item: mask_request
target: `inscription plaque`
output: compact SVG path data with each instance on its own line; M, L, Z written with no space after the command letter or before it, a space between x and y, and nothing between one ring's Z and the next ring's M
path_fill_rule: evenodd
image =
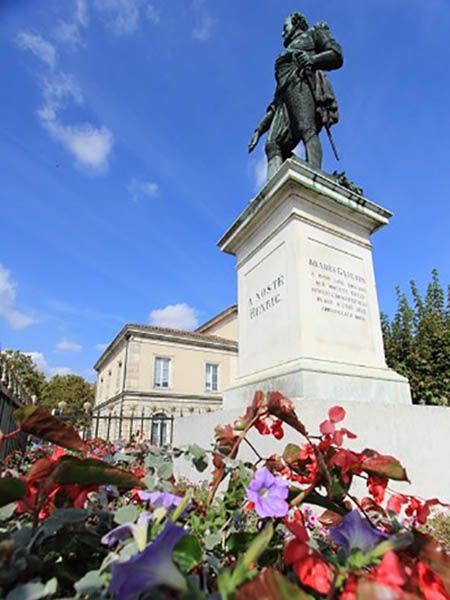
M312 283L311 290L316 301L324 315L329 314L337 315L347 319L366 321L368 312L367 287L365 278L352 270L347 269L332 263L318 260L314 258L309 258L309 266Z

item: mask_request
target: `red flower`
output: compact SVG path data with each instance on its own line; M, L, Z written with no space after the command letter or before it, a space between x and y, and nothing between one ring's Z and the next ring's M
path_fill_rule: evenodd
M422 562L418 562L417 566L417 570L419 581L419 587L423 595L426 600L449 600L450 596L446 592L445 588L441 579L426 565Z
M404 570L397 555L394 551L390 550L383 555L383 559L373 572L373 577L376 582L393 588L399 590L404 585L406 578Z
M335 406L331 408L330 408L328 412L328 415L331 422L336 423L342 421L345 417L346 413L344 408L339 406Z
M332 579L332 572L327 562L317 553L313 553L295 564L295 571L300 582L303 585L310 588L320 594L326 595L330 592Z
M264 420L258 419L255 424L255 427L261 435L268 435L270 434L270 430L268 425L267 424Z
M279 440L283 438L284 437L284 433L282 425L282 421L278 418L272 425L270 429L271 433L273 434L275 438Z
M284 560L286 564L293 564L293 569L301 583L321 594L326 594L330 591L332 576L331 569L323 558L308 546L309 536L305 527L303 517L301 511L296 511L291 519L286 517L284 521L287 528L295 537L287 545L284 550Z
M398 494L396 495L392 495L387 504L387 510L395 513L398 514L402 511L402 506L408 502L408 500L405 496Z
M369 493L374 498L375 502L379 503L383 502L388 481L386 477L377 476L373 475L369 475L367 482L367 485Z
M357 578L350 576L347 580L339 598L342 600L357 600L357 585L358 581Z
M351 432L346 428L336 429L335 424L341 421L345 418L345 410L339 406L334 406L328 410L328 420L323 421L320 426L320 431L322 435L324 435L326 440L333 443L338 446L342 445L345 436L352 438L356 438L356 435Z

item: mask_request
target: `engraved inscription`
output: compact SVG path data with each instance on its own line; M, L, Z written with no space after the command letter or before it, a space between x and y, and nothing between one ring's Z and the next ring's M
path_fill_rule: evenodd
M342 317L359 321L366 321L368 312L367 287L365 278L351 270L329 263L310 258L309 263L312 285L311 289L322 313L334 314Z
M273 308L282 302L282 295L281 290L285 285L285 275L280 275L249 297L248 304L249 312L249 316L251 320L256 318Z

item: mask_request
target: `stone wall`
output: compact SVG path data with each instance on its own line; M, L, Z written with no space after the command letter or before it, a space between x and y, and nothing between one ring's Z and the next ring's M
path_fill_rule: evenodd
M443 501L450 501L450 470L448 466L448 458L450 454L450 408L440 407L356 403L342 403L347 412L343 425L359 436L356 440L350 440L345 446L358 451L368 447L385 454L391 454L400 460L407 469L411 484L395 482L390 486L397 491L429 498L436 497ZM202 447L208 448L213 438L214 427L218 424L232 423L245 410L237 409L174 420L174 446L180 446L195 443ZM299 416L311 433L318 433L320 423L326 418L330 403L322 401L298 401L296 405ZM285 444L290 441L298 441L298 434L285 426L286 436L279 443L270 436L261 436L256 432L252 432L250 439L264 457L276 452L280 453ZM198 474L184 459L177 463L177 474L200 481L208 478L207 474ZM253 461L252 451L245 445L241 458ZM360 486L358 493L364 492Z

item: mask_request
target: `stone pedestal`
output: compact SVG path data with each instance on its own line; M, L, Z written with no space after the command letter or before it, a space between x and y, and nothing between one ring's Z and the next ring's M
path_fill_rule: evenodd
M392 213L337 184L332 178L312 169L298 158L287 160L219 241L220 250L236 256L238 280L239 354L238 377L224 395L224 409L248 404L256 389L277 389L293 399L411 404L411 399L408 381L387 367L385 362L373 266L370 235L388 223Z

